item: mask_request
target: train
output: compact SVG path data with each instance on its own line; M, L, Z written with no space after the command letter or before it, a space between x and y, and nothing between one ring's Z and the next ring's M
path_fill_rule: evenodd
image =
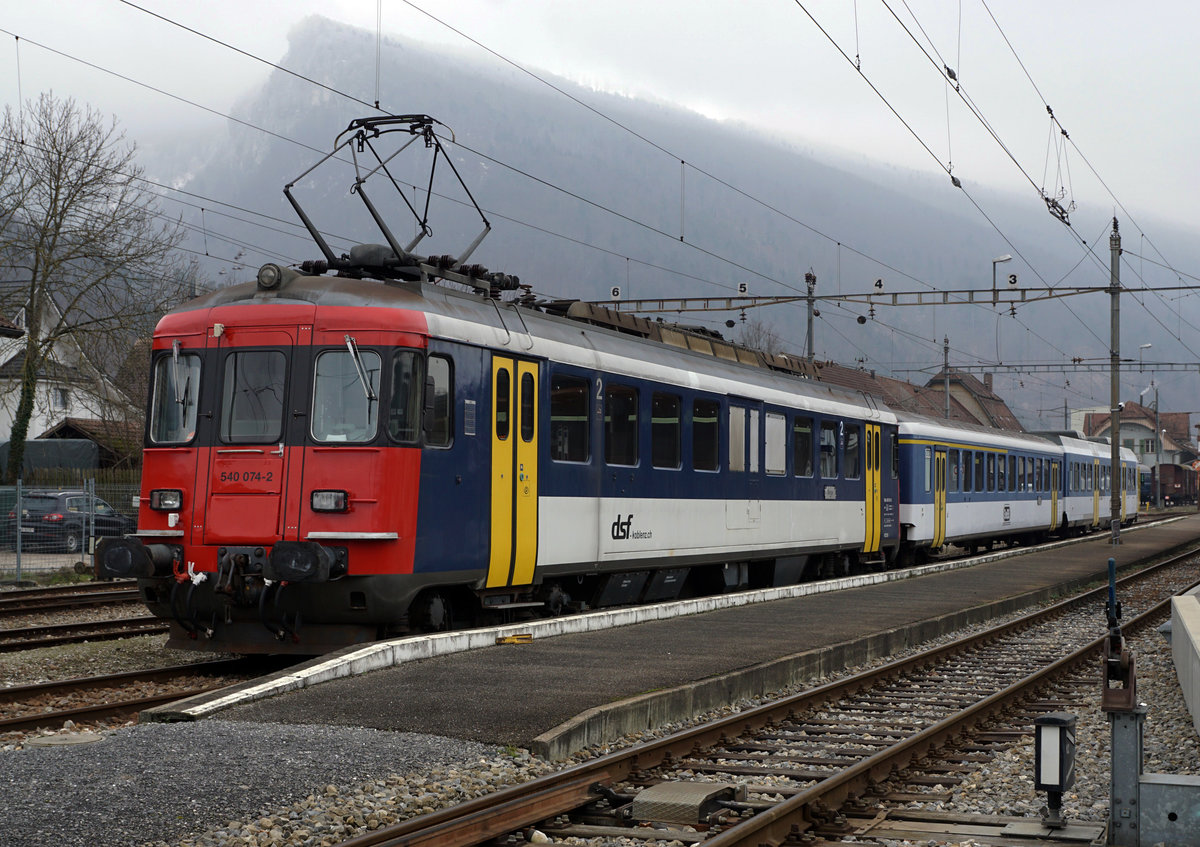
M1197 504L1197 471L1189 464L1161 463L1155 466L1146 468L1143 484L1143 502L1154 503L1161 497L1162 505L1168 507Z
M703 330L649 320L577 301L502 300L494 290L464 291L436 280L428 264L391 280L328 274L318 262L298 269L265 264L255 280L209 293L164 316L154 331L137 532L98 543L96 571L106 577L137 577L141 598L152 613L169 621L171 647L231 652L316 654L392 635L754 587L783 586L814 577L909 564L951 543L971 549L1108 526L1111 485L1120 486L1123 522L1137 518L1137 460L1123 449L1117 475L1110 472L1109 447L1071 434L1031 435L941 421L893 410L871 395L819 382L806 359L759 353Z

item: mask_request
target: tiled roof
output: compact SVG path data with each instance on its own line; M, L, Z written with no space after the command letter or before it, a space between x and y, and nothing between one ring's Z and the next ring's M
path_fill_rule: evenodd
M889 407L944 420L946 416L945 394L941 381L924 387L901 380L879 375L872 371L853 369L830 362L821 364L819 380L843 387L861 391L880 397ZM968 423L979 423L952 394L950 401L950 420Z

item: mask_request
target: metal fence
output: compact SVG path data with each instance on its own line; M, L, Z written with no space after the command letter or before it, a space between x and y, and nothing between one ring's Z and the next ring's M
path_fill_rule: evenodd
M39 483L0 487L0 581L22 581L41 578L59 571L93 574L95 542L106 535L120 535L135 531L140 484L136 481L100 479L88 477L74 481L62 481L54 485Z

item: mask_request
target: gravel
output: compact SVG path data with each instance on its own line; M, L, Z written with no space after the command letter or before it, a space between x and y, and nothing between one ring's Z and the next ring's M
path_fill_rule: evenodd
M1200 774L1200 741L1180 690L1169 644L1163 636L1151 630L1128 639L1135 654L1139 701L1150 705L1144 729L1143 773ZM1006 815L1039 816L1046 795L1033 792L1034 744L1031 736L1024 743L1016 745L980 769L974 777L957 788L950 802L908 806L957 812ZM1098 822L1106 819L1109 793L1111 730L1107 715L1100 710L1098 684L1084 707L1067 710L1077 715L1077 785L1063 796L1063 815L1072 820Z
M183 839L188 833L210 831L209 844L271 844L270 831L288 829L297 844L335 843L368 824L372 812L350 797L390 786L394 794L384 807L400 804L394 789L407 785L401 775L418 771L427 777L440 771L447 787L435 797L408 794L405 799L419 808L464 799L457 794L470 790L469 781L450 776L448 765L471 763L494 756L497 751L477 744L410 734L347 728L253 724L215 720L196 723L140 725L105 734L96 744L26 749L4 754L0 831L10 847L128 845ZM282 804L287 810L265 818ZM323 839L306 837L320 829Z

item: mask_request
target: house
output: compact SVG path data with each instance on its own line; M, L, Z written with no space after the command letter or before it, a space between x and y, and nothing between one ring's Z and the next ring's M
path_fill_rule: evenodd
M1191 439L1190 414L1185 412L1157 412L1157 427L1155 409L1127 400L1120 414L1120 437L1122 445L1138 455L1139 462L1150 467L1155 467L1159 464L1189 465L1200 457L1195 444ZM1087 436L1107 436L1111 425L1111 414L1106 410L1094 410L1084 413L1083 430Z
M67 336L56 343L39 369L32 416L28 425L27 437L31 439L52 430L68 419L122 419L127 402L107 378L90 362L74 339ZM14 320L0 319L0 444L10 440L18 405L26 360L25 325L26 309L21 309ZM47 323L57 323L62 313L51 299L45 310Z
M135 421L69 417L37 436L37 440L77 440L84 439L95 444L98 449L98 468L135 468L141 465L142 426Z
M947 417L947 395L944 375L940 373L923 386L897 379L878 375L873 371L850 368L830 362L820 363L819 380L881 397L890 408L920 414L928 417L1022 432L1024 428L1002 399L991 391L991 374L982 382L967 374L950 370L949 413Z

